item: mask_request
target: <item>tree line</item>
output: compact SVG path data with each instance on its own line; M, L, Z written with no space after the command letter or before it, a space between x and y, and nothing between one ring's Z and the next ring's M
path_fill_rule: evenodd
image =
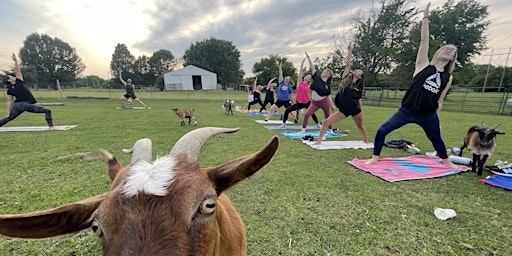
M84 77L79 76L86 68L74 48L62 40L43 34L34 33L26 37L19 54L26 84L35 88L56 88L56 82L77 87L121 87L118 77L132 78L134 84L151 85L163 90L163 73L191 64L217 74L218 81L224 88L253 83L255 77L244 78L240 52L231 41L211 37L191 44L181 58L176 58L170 50L164 49L157 50L150 56L133 56L127 46L121 43L115 47L110 64L111 80L105 80L96 75ZM410 6L410 0L384 0L377 11L360 11L352 18L353 30L340 33L333 33L333 50L321 58L316 58L314 62L317 70L330 69L336 74L335 83L339 81L343 69L348 44L353 44L353 67L364 70L366 86L405 88L409 85L419 44L420 22L416 17L421 10ZM452 43L458 47L458 67L454 73L454 86L465 87L481 87L485 83L490 87L501 85L507 88L511 87L512 77L511 68L498 66L478 65L471 62L471 58L480 55L486 48L487 40L485 32L490 22L488 18L488 7L475 0L449 0L440 7L431 11L429 20L431 31L430 56L440 46L446 43ZM293 79L297 81L297 71L292 62L277 54L272 54L253 64L252 73L258 75L258 80L262 85L272 78L278 76L278 65L282 62L284 74L292 74Z

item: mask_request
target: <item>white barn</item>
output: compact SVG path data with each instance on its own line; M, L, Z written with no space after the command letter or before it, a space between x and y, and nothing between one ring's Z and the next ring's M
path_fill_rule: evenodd
M217 74L198 67L192 65L188 65L181 69L164 73L164 87L166 91L181 90L218 90L217 79Z

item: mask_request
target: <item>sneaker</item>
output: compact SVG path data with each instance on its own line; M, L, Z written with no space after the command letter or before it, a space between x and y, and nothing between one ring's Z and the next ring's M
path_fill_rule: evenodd
M262 121L267 122L269 121L266 119Z
M318 123L318 124L315 125L319 128L323 127L322 126L322 125Z
M303 134L307 131L304 129L303 129L299 132L296 133L298 134Z
M283 124L278 127L280 128L286 128L286 126L283 122Z

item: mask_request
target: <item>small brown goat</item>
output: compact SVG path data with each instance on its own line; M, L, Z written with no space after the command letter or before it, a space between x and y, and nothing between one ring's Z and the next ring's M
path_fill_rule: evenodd
M481 176L483 172L483 168L487 158L491 155L495 148L496 144L496 138L495 138L497 134L506 134L495 130L499 125L499 123L492 128L486 128L485 124L482 124L482 126L472 126L468 131L463 140L463 143L460 150L459 156L461 156L463 149L467 147L471 151L473 155L473 160L471 164L472 168L472 171L475 171L478 164L478 170L477 174Z
M233 115L234 101L235 100L228 100L224 103L223 108L225 110L225 114L228 115L230 114Z
M237 132L240 128L226 128L206 127L191 131L178 140L168 155L152 160L151 140L147 139L138 140L132 149L123 150L127 153L132 152L132 163L124 167L113 155L105 151L101 152L107 163L111 186L110 191L78 202L65 205L54 209L24 214L8 215L0 215L0 234L11 237L26 238L44 238L67 234L90 228L99 236L103 249L103 255L110 256L168 256L203 256L246 255L246 238L244 224L239 214L224 192L231 187L260 170L271 160L278 148L279 139L275 136L257 152L227 162L218 166L200 167L197 161L200 149L210 138L218 134Z
M197 122L195 118L195 111L192 107L192 109L183 109L173 108L172 110L174 111L176 115L180 118L181 122L181 126L184 126L185 124L184 118L188 118L188 125L190 125L192 119L193 121L194 119L194 125L197 125Z

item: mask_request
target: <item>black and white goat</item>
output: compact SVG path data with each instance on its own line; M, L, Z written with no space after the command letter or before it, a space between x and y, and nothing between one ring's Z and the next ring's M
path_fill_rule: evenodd
M184 118L188 118L188 125L190 125L192 119L193 121L194 119L194 125L197 125L197 122L195 118L195 113L194 109L183 109L173 108L172 110L174 111L176 115L180 118L181 122L181 126L184 126L185 124Z
M478 175L482 175L483 171L483 167L488 157L491 155L495 148L496 144L496 134L506 134L495 130L499 125L498 124L491 128L487 128L484 123L482 126L473 126L470 128L465 136L458 156L461 156L464 148L468 148L472 152L473 156L473 160L471 164L472 171L475 171L478 163Z
M226 115L230 115L229 114L233 115L234 101L235 100L228 100L224 103L223 108L224 110Z

